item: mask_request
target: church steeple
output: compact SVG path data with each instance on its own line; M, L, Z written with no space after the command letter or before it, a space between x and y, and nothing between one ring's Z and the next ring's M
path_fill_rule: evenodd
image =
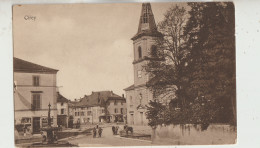
M136 35L131 39L134 40L144 35L153 36L159 36L162 34L158 32L157 29L154 17L152 10L151 5L150 3L143 3L142 6L141 14L139 22L138 30Z

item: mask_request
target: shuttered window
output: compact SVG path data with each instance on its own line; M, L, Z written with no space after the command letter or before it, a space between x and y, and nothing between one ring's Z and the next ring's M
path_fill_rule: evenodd
M37 110L41 109L41 95L37 93L33 93L32 96L32 108L33 110Z

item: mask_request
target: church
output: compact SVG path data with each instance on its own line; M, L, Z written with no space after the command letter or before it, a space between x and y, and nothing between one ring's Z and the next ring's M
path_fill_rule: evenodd
M149 58L152 53L156 52L157 48L156 47L156 39L163 36L157 29L154 17L150 3L143 3L142 6L141 14L137 33L131 38L133 41L133 46L134 58L133 62L134 74L134 84L124 89L126 91L127 109L127 123L130 125L148 125L148 120L146 117L147 106L150 100L153 100L153 95L151 91L147 87L148 82L151 78L147 72L145 71L144 67L148 62Z

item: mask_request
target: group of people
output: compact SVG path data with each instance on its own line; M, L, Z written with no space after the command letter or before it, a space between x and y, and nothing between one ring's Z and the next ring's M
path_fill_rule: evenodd
M103 129L97 125L97 126L93 128L93 138L96 138L97 137L97 133L98 133L98 137L101 137L102 135L102 133Z
M117 135L118 133L119 126L112 126L112 129L113 135Z

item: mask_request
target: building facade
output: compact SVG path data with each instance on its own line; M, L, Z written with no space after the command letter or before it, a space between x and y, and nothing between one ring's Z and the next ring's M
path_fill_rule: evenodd
M48 106L50 103L51 107L51 111L52 125L57 127L57 108L56 103L57 105L56 81L56 75L58 70L46 67L29 62L16 58L14 58L14 110L15 124L18 128L18 126L24 126L24 125L28 128L31 133L39 133L41 127L47 126Z
M94 92L93 91L91 95L86 95L77 102L71 103L70 107L69 108L71 117L72 115L74 124L77 123L86 124L91 123L91 124L95 123L110 122L125 122L126 120L126 100L125 98L115 94L111 91L101 91L97 92Z
M148 121L145 114L149 101L153 99L152 93L147 87L147 82L151 79L149 73L145 72L144 66L146 66L148 62L151 58L152 53L156 52L157 49L156 44L156 40L163 35L157 31L157 26L156 26L153 14L150 3L143 3L139 23L137 34L132 38L133 42L133 47L134 59L133 63L134 73L134 84L125 89L126 93L127 105L127 120L128 124L133 125L148 125Z
M59 126L66 127L67 129L68 125L69 114L69 110L68 103L70 101L58 92L57 93L57 125Z

